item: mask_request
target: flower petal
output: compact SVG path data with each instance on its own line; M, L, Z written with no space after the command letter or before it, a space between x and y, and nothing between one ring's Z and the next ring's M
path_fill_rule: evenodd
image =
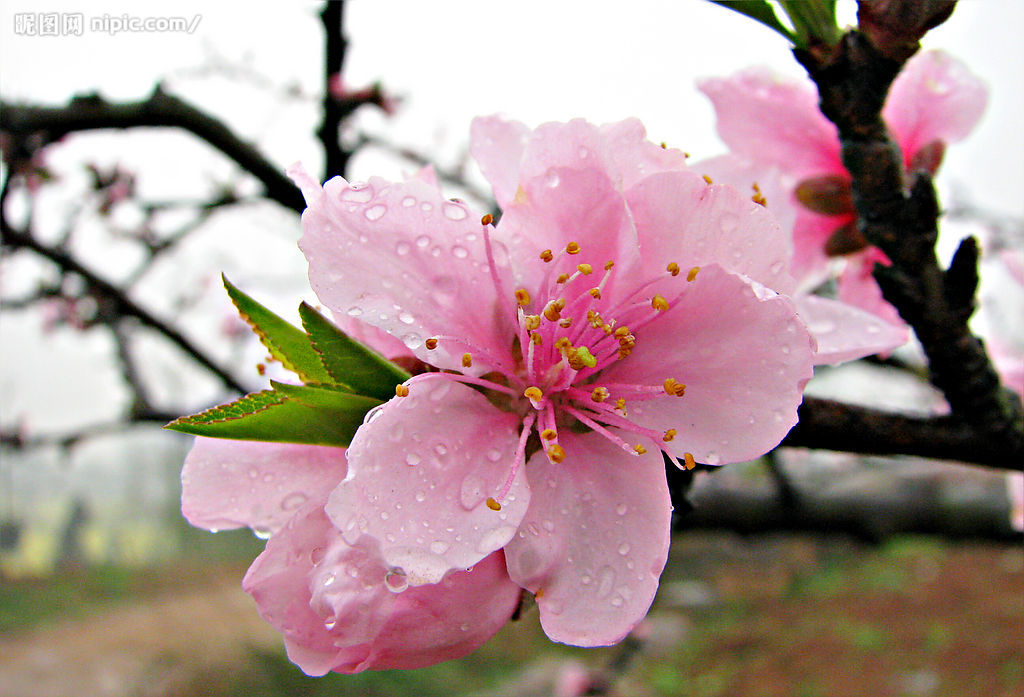
M882 114L903 150L907 163L921 147L937 140L948 144L965 138L977 124L987 104L987 89L980 79L971 73L963 63L942 51L926 51L911 58L892 84Z
M568 433L562 439L567 455L561 464L553 464L541 453L534 454L527 467L534 498L517 535L505 549L509 573L513 580L536 594L543 630L552 640L582 646L610 645L622 639L644 617L654 597L669 547L671 506L662 458L658 450L634 457L595 433L580 435Z
M283 634L289 657L309 675L323 675L330 671L353 673L368 669L417 668L465 655L480 646L506 623L518 604L520 589L508 579L501 553L492 554L476 565L472 572L453 573L439 583L392 593L386 584L388 569L362 540L359 546L349 546L324 514L322 498L303 507L279 533L269 540L266 549L251 566L242 585L255 599L261 615Z
M768 210L730 186L710 185L697 173L680 171L657 174L644 179L627 192L627 199L637 227L645 265L645 277L664 275L667 263L675 262L686 268L716 262L782 292L791 290L796 283L788 274L790 239Z
M620 190L627 190L640 180L653 174L666 171L678 171L687 169L686 155L678 149L661 147L648 140L645 128L637 118L630 118L619 122L602 126L601 131L607 143L608 152L618 175Z
M813 340L798 316L793 302L712 264L703 267L682 296L658 320L636 332L636 344L630 356L607 369L607 383L632 383L659 385L669 377L686 385L685 395L626 403L629 420L657 431L676 429L677 435L667 446L681 458L688 451L701 463L720 464L756 458L776 445L796 422L796 408L801 403L803 386L812 374Z
M396 185L377 178L364 185L350 185L338 176L327 182L322 190L302 184L309 208L302 215L304 234L299 244L309 261L311 285L323 303L337 315L348 315L378 328L399 339L421 360L442 368L460 369L477 375L488 371L494 363L508 359L508 347L495 342L501 320L495 310L498 299L494 280L489 272L479 216L461 203L445 200L437 189L417 178ZM425 339L438 336L457 337L439 342L435 351L425 348ZM474 367L463 369L462 354L474 353ZM295 169L291 175L301 184L309 176Z
M813 173L843 172L836 128L818 110L816 92L809 81L796 82L781 77L764 68L750 68L727 78L716 78L700 81L698 86L711 100L716 111L718 133L731 150L760 164L773 165L798 179Z
M815 364L827 364L834 365L842 362L889 351L906 343L910 333L905 325L893 325L870 313L837 301L810 295L805 295L793 298L802 319L817 342Z
M182 512L192 525L208 529L231 529L247 526L262 534L274 533L309 499L326 494L345 477L347 469L345 449L334 447L220 439L197 437L184 465L182 473Z
M518 417L495 408L484 395L462 384L441 377L411 385L409 396L394 399L370 414L349 447L350 476L331 493L326 510L351 545L363 534L371 536L380 543L382 559L405 572L411 585L438 582L449 570L469 568L488 554L504 546L511 539L530 501L530 492L520 467L506 495L501 491L512 468L518 441ZM486 504L490 496L500 501L501 510L493 510Z
M505 210L515 196L519 183L519 167L530 133L528 127L521 123L494 115L475 118L471 124L470 141L470 152L478 164L484 176L491 185L498 205Z

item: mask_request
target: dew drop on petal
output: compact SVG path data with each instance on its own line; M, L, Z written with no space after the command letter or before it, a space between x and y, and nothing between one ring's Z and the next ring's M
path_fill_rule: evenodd
M486 456L489 461L493 462L497 462L502 458L502 453L498 449L492 448L487 451Z
M471 510L481 503L485 497L485 486L483 480L476 475L470 474L465 477L462 483L460 491L460 502L465 509Z
M451 220L455 220L456 221L465 219L467 217L467 213L464 207L452 202L446 202L443 206L443 212L445 216Z
M777 261L770 266L770 271L774 276L782 272L786 264L782 261Z
M448 453L448 449L446 445L442 443L439 443L434 446L434 450L437 455L442 456L446 455Z
M291 511L300 507L308 498L306 494L302 492L293 492L282 499L280 506L284 511Z
M418 502L424 502L426 498L426 492L420 490L415 493L415 500Z
M369 202L373 196L373 191L363 183L352 183L350 188L341 193L340 198L345 201L361 203Z
M542 527L548 532L552 532L556 529L554 524L551 520L547 519L542 522Z
M417 334L413 333L408 333L401 338L403 342L409 349L414 350L420 347L423 342L421 337Z
M384 577L384 584L387 589L394 593L400 593L406 590L409 585L405 571L399 567L393 567L387 571Z
M557 187L560 182L560 178L557 172L553 168L547 172L545 179L545 183L548 187L553 188Z
M405 324L413 324L415 320L412 314L404 310L398 313L398 317L399 321Z
M410 244L405 241L401 241L396 244L396 252L399 256L403 256L408 254L411 248Z
M336 577L334 573L329 573L323 578L322 585L325 587L329 587L335 583Z
M269 539L272 535L272 531L268 528L264 526L256 526L252 528L253 533L257 538L265 540Z
M365 425L370 423L379 416L381 411L385 405L381 404L369 410L365 415L363 420L363 424Z
M413 206L417 203L416 199L410 196L408 196L402 199L401 205L408 208Z
M621 516L626 514L628 510L628 506L624 503L620 502L616 507L616 513Z
M420 464L421 460L420 456L416 452L411 452L407 454L405 459L408 466L415 466Z
M460 259L465 259L468 255L468 251L464 246L456 245L451 248L451 252L453 256Z
M386 213L387 209L383 204L377 204L365 210L364 215L368 220L375 221L381 218Z
M415 243L417 247L422 248L427 247L430 243L430 237L426 235L421 235L416 238Z
M477 551L482 554L486 554L501 548L507 544L512 538L516 532L516 528L511 526L505 525L493 529L486 532L480 540L477 547Z
M615 572L611 567L606 565L601 568L599 572L599 582L596 594L598 598L606 597L611 591L614 585L615 579Z
M626 556L630 550L630 545L624 542L619 545L618 550L618 554L622 556Z
M347 311L347 315L353 317L360 317L363 313L363 309L357 306L352 306Z
M328 630L332 630L336 624L336 619L332 617L324 621L324 628Z
M432 542L429 547L432 553L437 555L441 555L445 553L449 548L449 544L439 540L435 540L437 541Z
M724 213L721 218L720 223L720 228L723 233L729 234L737 230L739 223L739 218L736 214L730 213Z

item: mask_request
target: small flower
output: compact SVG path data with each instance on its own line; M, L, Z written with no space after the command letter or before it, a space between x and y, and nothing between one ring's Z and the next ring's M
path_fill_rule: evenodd
M776 445L794 423L804 384L811 374L813 342L786 293L792 289L786 236L764 208L729 187L711 185L685 168L683 154L647 142L639 122L628 121L599 128L582 121L542 126L532 133L522 124L487 118L474 121L471 148L504 211L497 227L460 201L445 199L430 178L351 184L337 177L321 187L298 166L290 172L307 198L301 246L310 263L310 281L321 301L338 317L376 327L401 341L429 369L404 382L409 391L370 412L347 449L348 475L331 493L324 509L347 548L371 551L410 591L435 587L503 550L510 579L536 595L543 628L556 641L588 646L618 642L643 618L654 596L667 553L671 507L662 459L720 464L756 457Z
M783 177L783 195L766 199L779 217L791 217L794 243L793 273L800 280L820 281L832 275L830 260L841 258L847 262L839 277L838 299L864 309L894 324L902 324L894 308L884 301L871 273L875 263L890 263L880 250L870 247L857 228L848 175L842 163L837 129L818 111L816 90L810 81L794 82L780 78L763 69L749 69L729 78L704 80L699 86L711 100L717 113L719 134L732 151L731 160L717 160L707 169L713 178L732 181L729 171L752 167L760 172L759 185L771 168ZM913 57L893 83L882 114L903 154L905 167L910 174L922 169L932 174L939 168L946 145L966 137L980 118L986 102L986 88L957 60L941 52L929 51ZM782 210L792 205L792 214Z

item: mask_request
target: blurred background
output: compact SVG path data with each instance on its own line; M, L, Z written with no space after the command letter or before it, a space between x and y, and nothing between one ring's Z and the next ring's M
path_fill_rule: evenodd
M191 439L159 429L163 422L264 385L262 349L237 318L219 282L220 273L284 317L295 320L299 300L316 301L308 287L296 212L237 163L182 126L76 131L47 146L4 136L3 181L24 184L4 197L4 215L31 231L31 244L4 246L0 275L0 696L589 694L658 695L1016 695L1024 691L1024 555L1013 527L1005 474L951 463L791 450L697 479L651 616L623 646L582 652L547 642L529 610L475 655L423 671L308 679L285 660L278 635L260 620L239 579L263 543L248 532L209 533L190 528L179 515L179 471ZM139 105L158 92L201 113L189 123L216 121L278 173L296 160L321 173L330 160L318 131L332 102L348 179L396 178L432 161L451 195L488 206L487 187L467 156L471 117L498 111L531 125L581 116L598 123L637 116L653 140L688 151L696 161L722 153L711 109L694 80L765 63L784 75L801 76L783 38L731 11L698 0L637 0L626 7L612 2L419 3L353 0L344 3L344 34L349 40L341 74L330 79L321 3L107 3L52 5L0 1L0 98L9 117L14 106ZM953 53L989 84L989 108L971 138L949 149L937 183L947 210L939 249L946 257L965 234L1023 248L1024 78L1020 73L1024 6L1012 0L967 0L923 44ZM916 372L863 362L817 375L808 392L919 414L941 399ZM1024 306L984 264L979 332L1006 325ZM183 18L183 30L115 31L126 17ZM817 518L792 515L794 505L826 512ZM854 22L855 5L839 3L843 22ZM912 346L897 356L911 367L919 361Z

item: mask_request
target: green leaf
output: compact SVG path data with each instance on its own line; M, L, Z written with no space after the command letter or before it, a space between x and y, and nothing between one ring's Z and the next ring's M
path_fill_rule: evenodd
M840 30L836 23L834 0L779 0L780 4L792 23L804 47L815 42L833 45L839 42Z
M226 277L222 276L223 282L228 294L243 320L247 322L273 357L298 376L303 382L324 383L334 382L321 361L320 356L313 348L308 337L304 333L257 302L230 283Z
M330 382L347 385L352 391L385 400L394 396L394 386L408 379L411 375L370 348L348 336L308 304L301 303L299 313L304 327L314 350L319 356L330 377Z
M711 0L711 2L749 17L761 23L782 35L795 45L799 45L797 37L779 21L771 5L765 0Z
M347 446L369 410L381 403L379 400L346 392L336 386L295 386L272 382L274 389L247 395L233 402L215 407L195 415L182 417L164 426L170 430L207 437L337 446Z

